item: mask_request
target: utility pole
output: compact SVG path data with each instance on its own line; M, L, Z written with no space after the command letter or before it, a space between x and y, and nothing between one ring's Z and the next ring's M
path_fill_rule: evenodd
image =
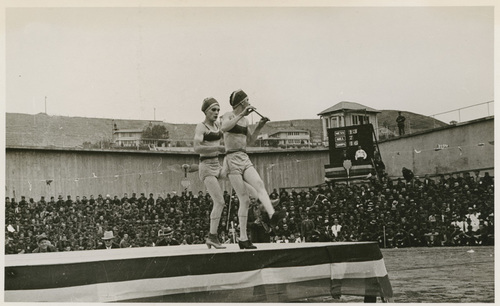
M115 123L114 119L112 119L112 123L111 136L111 142L114 146L114 137L115 125L114 121Z
M156 108L154 108L154 119L156 122L156 117L155 112L156 114Z
M47 96L45 96L45 114L47 114Z

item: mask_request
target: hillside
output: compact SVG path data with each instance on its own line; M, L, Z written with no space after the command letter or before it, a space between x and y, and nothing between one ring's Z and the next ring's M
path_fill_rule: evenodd
M36 146L75 147L82 146L84 142L97 143L100 141L110 141L112 137L113 124L116 124L118 129L143 129L148 125L150 121L142 120L111 119L103 118L68 117L64 116L52 116L42 113L34 115L14 113L6 113L6 145L11 146ZM154 124L160 124L165 126L169 132L171 139L191 139L194 134L195 124L171 124L158 121L151 121Z
M6 146L77 147L82 146L84 142L91 143L106 142L112 139L113 123L120 129L144 129L151 121L143 120L134 120L103 118L93 118L58 116L52 116L42 113L34 115L15 113L6 113ZM286 121L269 122L262 130L262 134L270 134L280 130L292 128L311 131L312 143L320 143L322 136L322 124L319 119L301 119ZM194 136L195 124L172 124L154 120L152 124L160 124L165 126L169 132L170 138L175 141L190 142ZM403 112L407 123L411 124L411 133L447 125L443 122L424 116L408 112ZM397 129L395 119L397 115L397 110L383 110L379 115L379 125L382 134L390 138Z
M448 124L430 117L410 112L402 111L402 115L406 118L406 126L405 130L406 134L414 133L448 125ZM379 132L380 138L390 138L395 137L398 133L398 129L396 119L398 116L398 110L381 110L381 113L378 114Z

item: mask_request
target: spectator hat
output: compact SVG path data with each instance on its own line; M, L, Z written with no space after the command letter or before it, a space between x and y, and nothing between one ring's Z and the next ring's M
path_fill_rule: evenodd
M105 231L103 236L102 240L110 240L114 238L113 231Z
M48 240L48 238L45 234L41 234L37 236L37 243L39 243L43 240Z
M168 227L164 228L158 231L158 236L172 236L173 232L172 228L171 227Z
M208 109L215 105L219 105L218 101L212 97L208 97L203 100L202 106L201 108L202 112L204 112Z
M241 89L234 91L230 96L230 105L234 107L233 108L240 104L246 97L247 99L247 94L242 90Z

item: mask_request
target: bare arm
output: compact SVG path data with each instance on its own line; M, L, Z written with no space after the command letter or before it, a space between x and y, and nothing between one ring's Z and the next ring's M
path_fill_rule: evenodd
M221 131L226 132L232 129L237 123L240 119L244 117L249 115L255 108L249 105L239 114L238 115L234 115L234 113L228 113L224 114L221 118L222 122L221 127Z
M237 123L240 119L244 117L242 112L241 114L235 115L231 113L227 113L221 117L221 130L224 132L226 132L232 129Z
M194 140L193 142L194 148L195 153L200 154L204 154L208 155L212 153L219 152L224 152L224 147L219 145L217 146L212 146L202 145L203 140L203 136L205 129L205 127L201 124L196 125Z

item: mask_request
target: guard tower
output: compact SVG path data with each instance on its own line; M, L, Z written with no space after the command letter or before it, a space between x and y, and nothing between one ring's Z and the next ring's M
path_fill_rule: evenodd
M321 117L323 125L323 141L329 145L330 164L325 165L325 176L326 181L343 181L347 182L355 180L365 180L372 176L376 177L382 174L383 169L380 168L383 164L379 152L377 138L378 125L377 114L381 112L375 109L356 103L343 101L319 113Z
M377 114L382 112L358 103L352 102L342 101L323 111L318 114L321 117L323 129L323 140L326 146L328 142L328 135L327 130L331 128L345 127L349 126L360 125L371 123L374 129L377 140L378 138L378 121Z

